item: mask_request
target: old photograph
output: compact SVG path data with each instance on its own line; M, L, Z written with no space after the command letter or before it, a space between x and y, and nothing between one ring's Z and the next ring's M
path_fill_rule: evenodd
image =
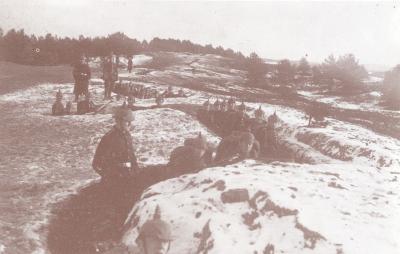
M400 254L400 1L150 1L104 0L0 0L0 254L365 254Z

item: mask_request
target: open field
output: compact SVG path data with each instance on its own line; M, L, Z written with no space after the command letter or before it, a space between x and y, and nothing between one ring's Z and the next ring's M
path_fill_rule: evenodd
M119 78L153 87L161 91L172 85L175 90L183 86L187 98L167 98L162 107L134 112L135 118L131 132L140 166L145 170L138 183L129 190L129 197L118 200L99 181L91 166L94 150L100 139L113 125L111 110L123 102L115 99L102 111L93 115L70 115L55 117L49 114L56 91L61 90L67 100L71 99L73 87L70 67L28 67L1 62L0 105L0 215L0 253L14 254L25 253L95 253L96 246L105 242L120 241L129 246L133 245L138 229L151 214L156 205L160 205L165 219L172 223L175 240L171 248L171 253L261 253L273 245L276 253L400 253L400 243L396 233L400 231L400 195L398 185L400 170L400 147L398 114L385 112L379 109L349 109L332 105L327 128L306 128L307 119L303 111L313 100L299 95L289 100L274 92L244 87L245 73L231 68L228 60L217 56L179 53L161 53L178 60L159 66L149 64L136 68L132 74L122 71ZM221 138L208 126L196 119L196 111L207 99L226 98L230 96L246 101L247 113L252 116L260 104L268 116L276 111L280 121L278 136L281 143L292 149L292 161L284 161L280 158L241 161L230 165L213 166L198 172L176 176L165 170L172 150L201 131L211 143L216 145ZM104 103L102 99L103 85L97 84L90 87L94 102L99 105ZM248 196L230 203L220 197L238 189ZM144 106L154 105L154 99L137 99L136 105ZM95 71L94 78L100 78Z

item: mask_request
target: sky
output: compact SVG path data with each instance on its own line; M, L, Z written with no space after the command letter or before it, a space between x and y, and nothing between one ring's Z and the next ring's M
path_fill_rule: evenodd
M62 36L77 37L81 34L88 36L104 36L119 31L139 40L150 40L155 37L164 38L188 39L196 43L218 45L248 54L254 51L263 58L297 60L304 56L311 62L322 62L329 54L339 55L353 53L362 64L392 66L400 63L400 0L380 2L364 1L349 2L327 1L320 2L310 1L259 1L255 2L241 1L163 1L89 0L0 0L0 26L4 32L12 28L24 29L27 34L43 35L50 33Z

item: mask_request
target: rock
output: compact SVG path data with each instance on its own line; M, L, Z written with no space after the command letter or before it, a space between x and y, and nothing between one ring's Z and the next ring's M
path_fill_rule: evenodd
M247 189L231 189L222 193L221 194L221 199L223 203L232 203L245 202L249 200L249 194Z

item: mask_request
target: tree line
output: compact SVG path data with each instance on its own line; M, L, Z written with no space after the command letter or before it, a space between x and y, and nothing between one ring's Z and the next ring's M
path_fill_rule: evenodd
M282 86L293 86L307 83L312 85L316 85L330 89L353 89L355 90L361 87L362 80L368 77L366 69L360 64L353 54L344 55L336 58L332 55L328 56L322 64L310 64L306 58L302 58L297 62L291 61L287 59L280 60L275 64L269 64L262 60L256 53L252 53L248 59L248 79L250 83L257 84L257 86L267 86L273 84L278 84Z
M165 39L155 38L148 42L146 40L140 41L130 38L123 33L119 32L111 34L107 36L90 38L80 35L79 38L59 37L50 33L43 36L27 35L23 29L19 30L12 29L5 33L0 29L0 60L29 65L48 65L71 64L75 62L78 57L83 54L90 57L105 56L111 53L127 56L144 52L164 51L197 53L206 54L215 54L228 57L239 58L245 58L240 52L236 52L231 49L224 49L222 46L214 47L210 44L203 46L187 40Z
M279 86L284 94L295 92L295 86L309 84L330 91L338 91L344 94L356 92L363 89L362 81L369 76L366 70L352 53L337 57L330 55L320 64L310 64L305 57L296 62L285 59L281 60L274 64L268 63L253 52L247 57L240 52L229 49L225 49L221 46L215 47L210 44L204 46L185 40L155 38L148 42L146 40L140 41L130 38L123 33L119 32L106 36L90 38L82 35L77 38L61 37L48 33L44 36L27 35L23 29L19 30L12 29L5 33L0 27L0 60L29 65L48 65L73 64L80 55L84 54L90 57L104 56L112 52L119 55L127 56L140 53L162 51L195 53L200 54L215 54L233 59L231 67L247 71L247 85L267 89ZM389 105L400 108L400 64L392 70L386 72L382 91L385 99Z

